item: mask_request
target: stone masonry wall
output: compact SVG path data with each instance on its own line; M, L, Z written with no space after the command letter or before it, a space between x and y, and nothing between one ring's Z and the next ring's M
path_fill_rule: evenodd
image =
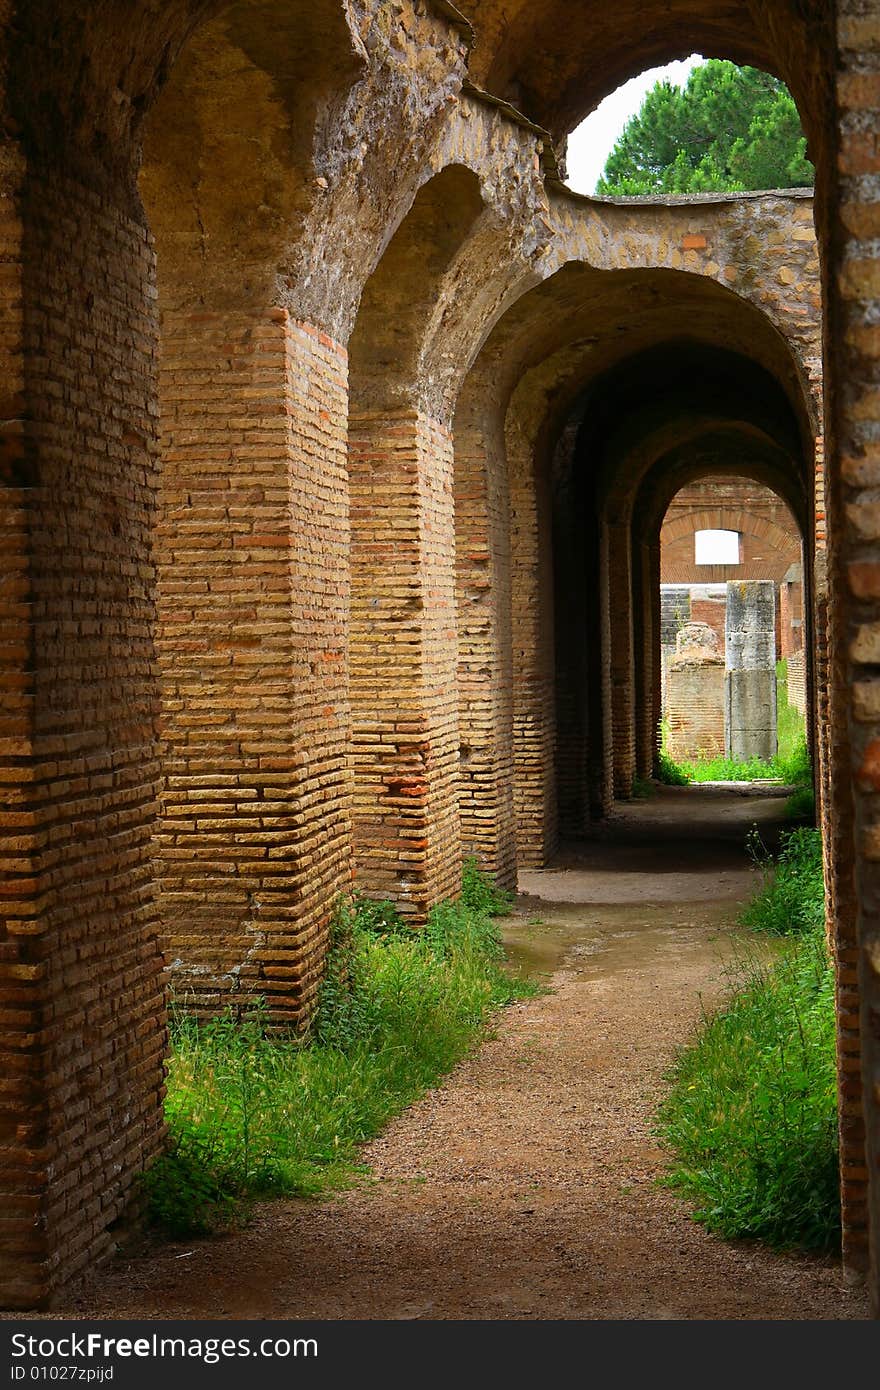
M193 1008L212 1009L241 995L263 995L278 1022L302 1021L316 984L336 894L350 883L347 739L347 604L346 353L318 329L288 319L283 308L260 312L166 314L161 391L164 461L158 548L160 575L159 651L163 686L163 793L157 848L166 946L175 985Z
M831 315L829 406L830 432L826 496L829 560L827 761L826 862L837 973L838 1056L841 1079L840 1119L845 1263L856 1274L870 1265L875 1313L880 1312L880 892L880 820L876 796L880 785L880 514L877 502L880 467L880 332L878 325L880 209L876 197L880 127L880 48L876 13L854 0L841 0L837 7L837 165L830 212L832 237L839 251L826 283Z

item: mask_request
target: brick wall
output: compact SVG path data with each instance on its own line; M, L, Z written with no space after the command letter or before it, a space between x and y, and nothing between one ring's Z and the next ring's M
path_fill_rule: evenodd
M551 506L548 479L534 479L531 457L518 438L507 437L507 448L510 483L511 544L511 611L514 687L514 730L515 804L518 866L541 868L555 851L559 834L555 768L555 699Z
M636 736L633 649L633 586L630 527L626 524L616 521L608 524L608 644L612 722L612 755L614 796L629 797L635 771L635 752Z
M787 657L787 681L788 703L800 712L802 717L806 718L807 708L806 679L806 663L804 650L801 649Z
M160 580L159 652L163 685L162 737L164 781L157 848L166 946L176 987L196 1009L213 1009L244 994L264 996L278 1021L300 1024L316 987L335 896L350 884L347 673L348 519L345 447L347 374L346 352L317 329L270 308L236 313L165 313L161 386L163 471L158 549Z
M768 488L747 479L715 477L687 485L675 495L666 512L661 529L662 579L663 584L707 584L736 579L745 580L771 578L780 584L788 568L801 560L801 538L797 523L785 502ZM695 561L694 536L697 531L710 529L731 530L740 533L740 559L737 565L697 565Z
M460 408L455 419L455 510L459 663L458 667L460 756L459 777L462 846L464 853L475 855L482 866L509 890L516 887L516 850L513 796L513 694L511 628L509 489L501 426L481 428Z
M110 1229L127 1208L135 1176L160 1145L165 1025L156 914L151 881L150 842L157 778L153 649L154 571L149 551L155 494L155 323L152 298L153 254L145 227L131 215L130 186L98 195L59 173L31 171L20 193L3 201L4 375L4 419L14 422L5 443L3 543L12 583L3 585L3 853L5 914L0 960L3 1006L2 1305L27 1308L112 1249ZM7 149L6 172L24 173Z
M461 857L458 800L457 636L456 625L452 439L447 429L416 411L404 410L390 414L353 413L349 433L349 473L351 504L351 681L353 796L353 843L357 888L371 896L391 898L411 922L422 923L433 903L460 892Z
M636 717L636 770L639 777L646 779L654 776L659 748L659 728L662 706L662 657L659 640L661 597L659 579L659 544L649 545L642 542L634 548L634 594L633 609Z
M837 966L838 1042L845 1262L853 1272L870 1266L875 1312L880 1310L880 987L877 902L880 895L880 832L875 795L880 784L880 682L876 681L880 630L877 485L880 480L880 331L877 326L879 209L876 198L877 140L880 129L880 75L877 16L855 0L841 0L837 7L837 144L829 230L837 253L825 285L829 306L829 444L824 501L827 511L829 593L828 620L828 709L819 711L826 766L824 820L827 870Z
M702 623L710 627L718 639L719 651L724 654L726 631L726 593L718 596L701 595L697 592L692 594L690 611L691 621Z
M784 579L779 588L778 620L779 630L779 655L787 659L795 653L802 650L804 641L803 618L803 583L801 578Z

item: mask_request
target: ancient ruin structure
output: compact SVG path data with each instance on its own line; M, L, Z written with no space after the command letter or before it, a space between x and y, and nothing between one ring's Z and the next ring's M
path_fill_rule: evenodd
M717 634L710 625L699 622L684 623L677 633L674 653L669 660L667 676L666 703L668 714L668 753L677 761L723 756L726 751L725 726L725 665Z
M660 534L661 607L664 594L672 589L670 617L678 606L689 620L708 623L717 633L723 650L726 619L726 583L772 579L777 589L777 655L786 658L803 647L803 543L797 521L785 503L771 491L747 479L708 478L685 486L672 500L662 523ZM699 540L707 532L725 532L735 542L736 560L721 562L710 548L711 560L697 559ZM678 592L682 588L690 592L683 604Z
M738 759L759 758L768 762L777 752L777 736L775 619L776 615L775 587L772 581L756 580L729 584L726 611L726 679L725 704L726 745L731 757Z
M845 1269L855 1278L880 1261L880 436L877 126L880 121L880 19L859 0L624 0L612 7L531 0L3 0L2 409L3 853L3 1304L40 1306L109 1250L140 1173L161 1147L166 968L200 1009L259 992L281 1024L302 1022L315 995L333 902L350 886L393 896L414 922L457 887L464 852L511 885L517 865L545 863L562 833L581 830L654 764L659 692L659 527L671 498L695 477L744 475L774 488L803 533L808 700L816 713L831 930L837 962ZM817 169L817 192L612 203L576 197L561 182L565 135L611 89L646 66L694 51L767 67L791 86Z
M661 705L666 723L675 731L670 748L674 756L688 758L700 749L708 756L732 752L740 719L736 708L736 689L751 680L732 673L743 668L742 642L729 651L728 633L733 617L729 597L739 609L742 585L772 582L773 600L770 616L774 624L773 642L763 645L761 660L768 674L764 690L751 712L759 716L743 746L751 749L745 756L772 757L775 750L775 720L764 719L761 708L776 710L774 662L779 658L792 659L792 703L806 717L806 670L803 652L803 539L794 516L784 502L767 488L745 478L712 478L686 485L671 501L660 529L660 621ZM671 703L668 672L680 628L690 622L708 625L716 634L721 655L727 659L729 677L719 699L728 703L727 733L710 714L708 678L676 679ZM716 539L719 535L727 544L728 555L718 555ZM700 540L708 535L710 544L701 554ZM753 647L747 656L752 663L757 649Z

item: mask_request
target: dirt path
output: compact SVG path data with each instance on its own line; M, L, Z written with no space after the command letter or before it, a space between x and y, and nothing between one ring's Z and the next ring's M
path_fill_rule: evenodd
M606 1319L834 1319L867 1317L864 1295L844 1289L836 1261L774 1255L755 1246L723 1244L692 1223L682 1202L653 1183L663 1164L649 1125L663 1070L699 1016L700 996L708 1003L723 989L723 963L736 952L735 907L755 884L741 849L745 827L758 818L771 836L778 803L686 790L625 810L604 841L571 854L559 871L523 875L521 898L508 932L513 955L534 970L548 972L554 992L506 1011L493 1037L437 1090L400 1118L366 1152L373 1180L321 1203L291 1201L263 1206L249 1229L222 1239L161 1248L137 1259L120 1259L66 1314L81 1317Z

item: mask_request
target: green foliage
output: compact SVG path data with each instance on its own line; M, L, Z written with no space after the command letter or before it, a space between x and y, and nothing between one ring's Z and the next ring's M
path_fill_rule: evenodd
M807 935L824 928L825 912L821 830L803 827L782 833L780 853L775 861L767 854L756 835L752 842L753 853L764 869L763 887L744 908L740 919L743 924L757 930L778 936Z
M767 762L756 757L746 760L740 760L720 755L716 757L699 759L693 762L687 761L680 765L689 780L695 783L722 781L737 781L742 782L779 779L775 762Z
M469 913L479 916L500 916L509 914L513 904L513 895L497 886L493 880L479 869L477 859L472 856L464 860L462 875L462 889L460 901L462 905Z
M784 809L786 817L793 821L815 822L816 814L815 794L811 786L801 786L796 789L786 801Z
M737 967L737 993L714 1017L704 1019L694 1043L680 1055L670 1075L671 1091L658 1112L659 1133L676 1153L668 1182L695 1203L695 1218L725 1237L757 1237L777 1246L832 1250L839 1244L840 1222L836 1100L833 972L825 944L821 838L817 830L799 829L786 834L775 870L755 831L751 849L768 870L763 888L743 912L742 921L763 932L794 937L770 966L750 960Z
M676 763L662 748L658 755L657 768L657 775L660 782L666 785L680 786L687 785L691 780L686 771Z
M799 786L812 786L812 771L808 749L805 738L802 733L788 754L778 753L773 762L779 780Z
M761 70L712 59L691 71L684 89L659 81L646 96L639 112L629 120L608 159L596 189L599 194L623 196L785 188L812 185L815 171L806 157L806 144L795 104L785 85Z
M597 191L608 193L676 193L794 186L813 183L813 171L805 157L805 143L793 101L781 82L757 70L715 60L693 70L683 91L666 83L656 85L637 115L630 120L608 161Z
M667 1183L695 1203L694 1218L726 1238L754 1237L781 1248L806 1248L829 1251L839 1247L840 1225L833 993L833 976L821 930L815 928L789 945L785 954L769 967L753 962L740 968L739 989L728 1005L712 1018L705 1018L696 1041L679 1057L670 1076L672 1090L659 1111L658 1132L676 1155Z
M649 799L656 794L656 788L651 780L635 776L632 781L631 794L632 798L637 799Z
M468 889L460 901L435 908L423 932L408 931L391 906L360 898L340 907L334 925L316 1012L309 1037L272 1036L265 1008L258 1006L241 1019L229 1011L205 1024L174 1011L166 1109L171 1139L169 1149L143 1180L154 1222L177 1236L217 1230L245 1213L250 1198L281 1193L312 1195L356 1180L358 1146L444 1075L470 1048L494 1010L537 989L505 972L499 932L488 914L506 900L473 866L467 872Z
M783 659L776 662L777 705L777 732L778 758L784 762L796 754L806 759L805 778L809 782L811 774L806 746L804 721L799 711L789 703L788 690L787 662ZM791 777L794 782L801 777Z
M789 704L787 663L784 659L777 662L777 685L778 751L775 762L782 780L794 785L796 789L786 802L785 813L788 819L815 822L815 800L809 751L807 746L803 719L798 710Z

